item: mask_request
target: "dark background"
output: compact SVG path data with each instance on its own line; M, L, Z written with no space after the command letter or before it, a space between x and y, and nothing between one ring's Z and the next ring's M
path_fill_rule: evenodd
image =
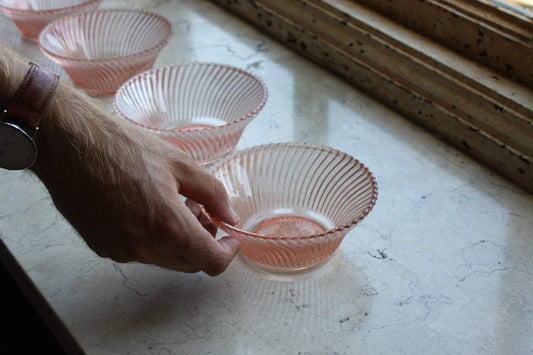
M66 354L56 339L52 334L42 319L18 286L13 278L2 263L0 263L0 283L2 288L0 303L3 310L2 315L3 324L0 339L0 354L4 355L17 354Z

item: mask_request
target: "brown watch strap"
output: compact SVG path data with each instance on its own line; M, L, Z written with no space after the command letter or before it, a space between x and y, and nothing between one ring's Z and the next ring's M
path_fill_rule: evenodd
M30 68L27 73L13 98L8 105L6 112L6 120L18 125L23 124L25 128L32 131L28 133L32 136L36 133L41 118L49 103L52 96L56 89L59 79L58 75L34 63L30 63Z

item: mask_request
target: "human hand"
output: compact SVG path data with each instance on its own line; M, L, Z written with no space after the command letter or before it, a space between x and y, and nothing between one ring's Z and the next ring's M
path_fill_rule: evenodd
M222 184L177 148L142 130L138 126L107 113L92 98L64 83L60 83L43 118L36 139L39 157L31 169L45 184L57 208L98 255L120 262L137 261L185 272L205 271L209 276L223 272L239 250L239 241L226 237L215 241L216 228L201 211L200 204L211 214L230 223L235 222L230 211L227 196ZM16 90L29 67L27 60L17 55L0 40L0 103L3 107Z
M230 211L226 193L221 183L178 149L126 121L120 121L96 108L89 98L79 92L70 90L64 85L60 85L49 116L44 118L37 140L40 156L33 169L47 187L57 208L98 255L120 262L137 261L185 272L205 271L208 275L216 275L224 271L238 251L239 242L228 237L215 241L216 228L201 211L200 204L210 213L230 223L236 223Z

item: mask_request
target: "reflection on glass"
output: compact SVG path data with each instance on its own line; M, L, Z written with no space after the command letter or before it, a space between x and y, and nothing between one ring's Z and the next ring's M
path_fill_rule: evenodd
M490 0L494 3L498 5L518 12L529 17L533 17L533 0Z

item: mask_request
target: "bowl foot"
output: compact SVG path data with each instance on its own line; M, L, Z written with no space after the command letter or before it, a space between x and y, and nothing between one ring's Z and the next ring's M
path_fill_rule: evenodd
M308 266L291 266L283 267L267 265L259 262L251 258L243 253L239 253L242 259L243 263L256 272L261 273L265 273L265 275L276 275L280 277L293 277L299 275L306 274L321 269L330 262L331 256L329 256L319 261L312 265Z
M262 235L266 235L289 236L287 237L297 236L319 234L325 232L327 229L313 220L304 217L294 216L282 216L268 219L262 221L254 227L251 228L251 232Z

